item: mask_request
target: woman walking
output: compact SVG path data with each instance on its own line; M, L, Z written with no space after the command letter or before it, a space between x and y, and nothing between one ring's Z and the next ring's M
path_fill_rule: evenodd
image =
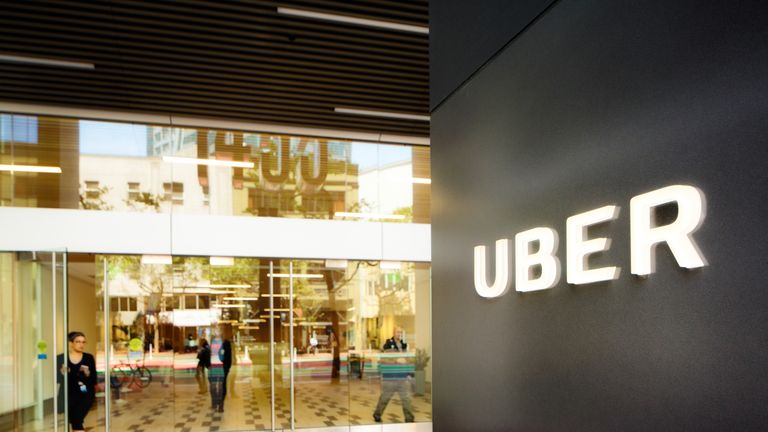
M95 360L91 354L84 352L86 341L85 335L81 332L73 331L68 334L69 348L69 353L66 366L63 365L63 359L60 359L60 373L67 376L68 416L73 432L84 431L84 420L95 398L96 371ZM64 391L61 386L59 392L62 397Z

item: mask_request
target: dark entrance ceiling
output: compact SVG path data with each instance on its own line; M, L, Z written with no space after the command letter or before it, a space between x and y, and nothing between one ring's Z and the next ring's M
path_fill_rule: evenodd
M278 14L277 7L288 7L427 27L428 21L428 1L343 0L250 1L5 1L0 3L0 54L37 57L94 64L93 69L0 62L0 100L114 110L183 115L428 137L429 121L371 117L333 112L335 107L428 115L428 35Z

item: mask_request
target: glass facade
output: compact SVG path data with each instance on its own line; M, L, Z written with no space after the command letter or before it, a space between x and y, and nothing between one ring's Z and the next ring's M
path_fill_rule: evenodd
M84 420L88 430L130 431L147 424L164 431L213 427L219 430L263 430L318 427L376 424L374 412L387 385L394 381L398 391L379 417L382 423L431 422L431 391L429 379L431 349L429 264L412 263L377 263L337 260L281 260L237 258L226 265L212 265L210 257L173 257L170 264L154 263L143 256L70 254L68 328L86 334L88 351L96 358L95 404ZM4 358L20 367L4 368L3 385L17 390L4 395L3 412L27 413L8 420L14 428L25 430L50 430L52 420L43 423L22 408L33 406L34 396L18 393L27 388L21 381L35 382L35 369L44 367L3 342ZM25 273L34 271L29 254L4 253L2 257L2 299L20 297L30 291L22 279L44 283ZM28 318L16 317L12 324L42 335L17 338L15 346L26 347L25 339L45 340L41 328L52 326L33 313ZM198 367L204 341L208 342L210 367ZM381 350L396 333L402 350ZM229 343L231 367L222 351ZM8 310L13 303L4 301L2 306ZM15 272L18 282L7 280ZM60 336L58 352L65 346ZM29 372L21 366L33 364Z
M429 223L429 147L364 143L351 141L237 131L168 127L38 116L1 114L0 122L0 206L239 216L262 216L295 218ZM58 172L28 172L24 169L44 168Z
M0 430L46 431L63 429L76 417L69 401L92 394L93 402L85 413L84 428L97 431L133 431L138 429L227 431L376 427L410 422L431 423L431 279L429 262L324 258L322 248L313 243L314 259L225 256L196 255L219 245L203 245L200 252L160 255L110 252L0 252L0 320L5 331L0 336ZM259 217L311 219L319 231L336 220L367 222L429 223L429 148L208 129L180 128L27 115L0 114L0 207L79 210L75 215L130 214L125 223L134 224L138 213L212 216L243 217L237 221L259 222ZM85 334L76 343L94 357L93 377L65 361L81 355L66 335L73 330ZM166 226L137 240L138 248L172 229ZM59 216L45 211L48 222Z

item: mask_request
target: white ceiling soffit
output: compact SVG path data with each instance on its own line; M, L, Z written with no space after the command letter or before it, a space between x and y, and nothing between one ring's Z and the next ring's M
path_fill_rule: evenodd
M13 228L0 237L0 250L13 251L45 250L63 248L70 252L131 254L240 256L244 257L309 258L430 262L431 258L431 232L429 224L418 224L256 217L114 212L84 210L0 207L0 221L5 226Z

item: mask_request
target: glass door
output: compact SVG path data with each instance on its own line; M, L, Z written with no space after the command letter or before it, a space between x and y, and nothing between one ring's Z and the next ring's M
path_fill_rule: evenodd
M97 394L96 411L87 416L96 431L175 430L257 431L314 429L327 427L378 430L387 424L431 421L429 281L429 264L331 260L303 260L256 258L115 255L95 257L96 272L77 274L78 255L72 255L70 293L71 325L86 332L94 346L101 392ZM97 280L95 299L86 305L88 281ZM94 318L99 324L85 328Z
M61 366L66 363L67 355L66 328L67 256L64 251L37 251L33 252L0 252L0 326L3 330L0 334L0 430L39 431L67 431L67 375L61 373Z
M268 266L253 258L113 255L97 258L97 265L102 264L103 295L100 299L104 333L103 372L111 390L104 394L105 430L125 432L143 429L186 431L192 430L249 431L272 430L275 371L269 321L264 316L270 313Z

